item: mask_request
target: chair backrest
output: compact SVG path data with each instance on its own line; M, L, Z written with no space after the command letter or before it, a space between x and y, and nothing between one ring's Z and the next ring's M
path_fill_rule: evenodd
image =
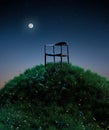
M65 42L58 42L60 43L56 43L55 46L64 46L68 44Z

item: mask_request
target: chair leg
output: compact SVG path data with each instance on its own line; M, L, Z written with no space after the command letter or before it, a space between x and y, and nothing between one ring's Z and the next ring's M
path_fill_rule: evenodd
M45 66L46 68L46 46L44 46L44 56L45 54L44 58Z
M53 55L54 65L55 63L55 46L53 46L53 51L54 57Z
M67 59L69 65L69 49L67 44Z
M61 47L61 66L62 64L62 45Z

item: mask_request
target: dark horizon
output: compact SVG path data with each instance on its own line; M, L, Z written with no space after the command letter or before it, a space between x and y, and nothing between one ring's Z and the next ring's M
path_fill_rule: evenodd
M8 1L9 0L1 0L0 3L0 62L0 88L6 82L14 76L15 76L22 72L26 69L39 64L44 64L43 50L45 44L52 44L63 41L68 43L70 48L70 62L74 65L80 66L85 69L89 69L109 79L109 72L108 68L109 62L109 15L108 0L82 0L84 1L78 0L51 0L53 1L48 0L44 1L45 0L15 0L17 1L12 0ZM34 29L29 29L27 25L30 23L34 23Z

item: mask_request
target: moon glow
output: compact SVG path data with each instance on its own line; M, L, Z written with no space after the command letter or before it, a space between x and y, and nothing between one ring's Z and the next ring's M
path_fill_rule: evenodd
M34 27L33 23L29 23L28 26L28 28L32 29Z

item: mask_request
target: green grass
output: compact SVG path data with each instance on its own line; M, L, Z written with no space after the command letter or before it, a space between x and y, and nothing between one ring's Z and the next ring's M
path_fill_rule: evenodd
M54 65L53 63L48 63L46 69L42 64L27 70L23 73L8 82L0 91L0 130L109 130L109 81L95 73L94 73L89 70L85 70L79 67L75 66L71 64L63 63L61 68L60 64L58 63Z

